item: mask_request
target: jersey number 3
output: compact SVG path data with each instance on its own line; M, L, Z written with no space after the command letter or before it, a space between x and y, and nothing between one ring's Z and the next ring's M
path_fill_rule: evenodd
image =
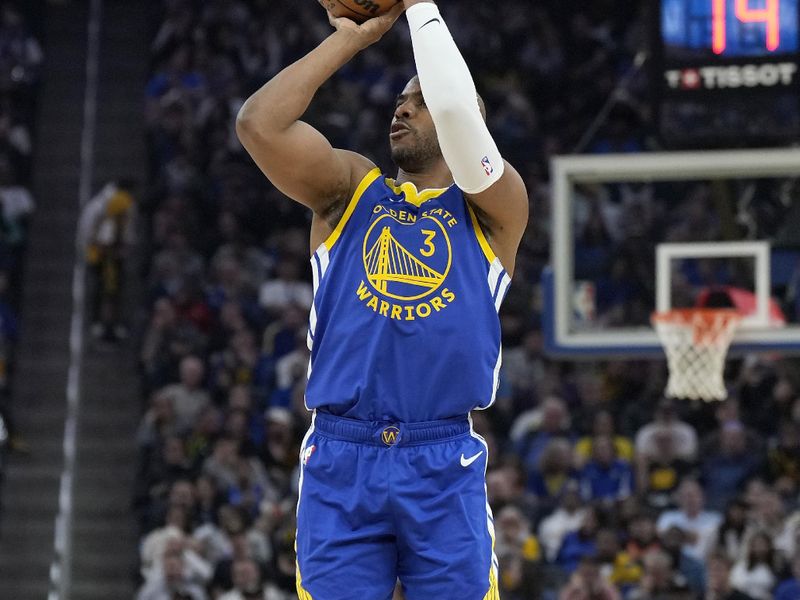
M431 257L435 252L435 247L432 241L436 234L436 231L422 229L420 232L426 236L426 238L423 243L425 247L420 249L420 255L427 257Z

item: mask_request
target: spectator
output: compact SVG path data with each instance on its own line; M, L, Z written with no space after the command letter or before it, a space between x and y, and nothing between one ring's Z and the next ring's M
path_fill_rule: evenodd
M137 600L173 600L177 597L193 600L207 600L207 596L201 585L191 581L185 574L186 568L184 555L180 549L174 549L164 554L161 567L150 576L137 594Z
M135 239L134 212L134 199L130 191L130 184L121 182L110 182L95 197L88 202L80 217L79 234L85 253L86 261L93 276L92 286L93 291L91 307L92 334L95 338L122 339L127 338L127 329L122 320L121 305L125 274L125 260Z
M706 574L704 562L690 555L685 549L687 534L677 526L672 526L660 535L662 551L669 555L673 567L684 579L688 588L694 593L700 595L705 588Z
M716 429L704 436L701 445L701 455L706 456L720 452L722 445L722 440L727 425L741 426L745 439L746 446L758 455L762 454L764 449L764 438L753 428L745 425L742 419L742 413L739 400L734 397L730 397L717 406L714 415L717 425Z
M537 469L541 455L550 441L555 438L564 438L571 441L570 422L565 403L558 397L548 397L543 402L540 409L524 413L518 417L512 427L510 434L511 441L515 444L516 453L521 457L529 473Z
M180 553L183 559L183 574L186 581L192 582L204 585L210 580L212 573L211 567L193 548L190 539L185 536L186 520L185 512L181 515L182 508L173 505L168 513L167 524L163 529L154 531L146 538L142 550L142 573L146 579L158 578L164 557L176 553Z
M567 484L558 507L550 514L541 521L539 528L539 538L545 552L546 559L550 562L554 561L566 535L576 531L580 528L585 518L586 510L583 505L578 483L573 481Z
M655 523L652 517L644 513L638 513L628 521L627 538L625 549L631 559L641 564L644 555L652 551L660 549L661 545L657 535Z
M742 551L745 532L747 524L747 516L748 506L742 499L735 499L729 503L726 509L724 519L719 529L718 536L718 541L720 552L726 556L731 561L737 560Z
M237 485L239 476L238 471L239 464L238 447L237 441L233 438L223 436L216 440L214 444L212 453L204 462L202 469L203 474L211 478L217 488L221 490L226 490Z
M793 558L791 564L791 577L784 580L776 587L774 600L793 600L800 597L800 554L796 554Z
M510 505L503 508L495 517L496 531L496 553L501 554L518 554L528 561L536 562L542 557L539 542L531 530L531 524L519 508Z
M169 491L175 483L184 480L190 480L194 474L194 470L186 455L183 438L171 436L165 439L162 445L153 448L144 455L136 481L136 505L146 505L160 499L166 498Z
M617 533L611 527L598 530L596 538L596 558L600 564L601 573L606 580L620 590L623 595L630 589L639 582L642 574L641 566L634 561L626 551L621 550Z
M263 587L262 579L259 567L253 559L244 558L234 561L232 572L233 588L218 598L220 600L268 600Z
M781 490L788 494L796 493L800 487L800 424L790 421L782 421L779 426L778 438L774 446L768 451L768 467L770 477Z
M782 528L775 539L776 548L780 549L785 556L794 556L800 549L800 510L796 510L784 520Z
M704 493L697 480L685 479L680 485L677 492L679 509L667 511L661 514L657 522L657 528L660 534L674 525L684 531L686 538L684 549L688 554L697 559L703 560L712 552L716 545L718 530L722 520L721 516L716 512L704 510Z
M137 442L141 450L146 451L151 449L160 443L169 436L179 433L174 407L174 398L163 390L152 394L149 408L141 420L137 433Z
M16 312L6 298L7 292L8 275L0 270L0 398L10 392L10 385L12 366L14 362L14 350L19 334L19 325Z
M625 499L632 494L634 485L634 478L632 469L629 463L617 457L613 440L610 436L598 436L593 440L592 449L592 458L583 468L580 474L580 482L584 499L590 501L601 501L608 504L612 504L616 501Z
M748 516L748 521L740 551L739 557L744 556L744 550L749 544L750 540L755 534L762 533L777 541L782 533L787 522L783 500L776 492L768 487L747 497L750 510ZM791 551L786 555L791 557Z
M572 450L568 440L561 438L552 438L540 455L538 468L529 475L528 487L537 500L537 511L542 512L549 512L557 505L559 500L566 490L569 482L577 479L577 475L572 467Z
M712 554L708 561L708 575L707 584L703 600L754 600L751 596L733 588L730 581L730 573L732 564L728 557L723 554Z
M206 406L199 414L191 431L187 434L186 445L188 458L190 459L195 470L200 470L213 451L215 445L222 432L223 417L221 411L213 406Z
M530 505L529 496L526 495L524 483L525 475L518 461L509 458L496 466L487 473L487 491L490 504L498 510L509 504L513 504L523 509L526 515L532 515L535 511Z
M668 436L671 440L671 445L677 457L690 461L695 459L698 445L696 431L688 424L679 420L676 407L674 401L669 399L663 399L659 402L655 415L655 420L645 426L637 432L635 443L636 453L651 459L658 456L659 448L657 440L661 435Z
M503 369L508 382L512 388L514 399L531 398L536 398L542 381L545 377L544 363L542 355L542 333L535 330L528 333L525 337L522 344L504 353L503 360Z
M196 535L205 536L213 544L215 560L215 568L211 586L213 594L218 595L234 587L233 576L233 568L236 561L252 559L261 565L272 557L272 549L262 533L252 528L248 528L245 514L240 509L227 504L221 506L219 510L219 527L209 526L197 531Z
M668 555L660 551L654 551L644 556L644 571L640 583L627 597L632 600L637 600L682 599L689 600L693 597L683 577L675 571Z
M262 307L273 315L277 316L286 308L292 305L300 307L304 311L310 310L313 299L312 287L308 282L301 280L300 276L302 271L296 258L287 255L277 262L275 278L267 281L261 287L259 293L259 302Z
M579 466L589 459L592 455L594 440L602 436L610 437L612 440L617 459L631 463L634 457L634 449L630 439L624 436L615 433L615 427L613 417L609 411L601 410L594 417L592 423L592 436L582 436L576 444L575 449L576 459Z
M600 569L596 559L589 556L580 559L580 564L571 577L567 585L563 588L558 596L559 600L622 600L619 592L600 575Z
M667 431L660 431L653 436L653 441L657 451L655 455L639 454L636 461L637 473L637 482L646 502L651 508L661 510L674 506L673 501L674 493L682 479L693 472L693 464L679 456L674 449L674 438Z
M0 231L2 242L6 245L17 269L27 242L28 223L35 209L35 203L32 195L27 186L20 184L14 172L14 168L5 154L0 154ZM2 130L3 121L8 119L0 117L0 135ZM16 276L11 283L16 284Z
M306 340L309 331L304 327L298 331L294 350L280 358L275 365L275 389L270 398L270 406L289 406L291 399L292 392L297 386L305 390L310 354Z
M780 571L777 559L770 537L762 532L753 536L749 542L746 556L735 564L730 575L730 583L736 590L740 591L757 600L770 600L772 596L772 591L777 582L776 573Z
M286 469L293 469L296 456L297 442L294 438L294 420L292 414L288 409L280 407L272 407L265 412L264 418L266 426L265 441L260 453L262 461L267 467L275 466Z
M541 558L541 551L538 541L531 531L530 523L519 509L511 504L499 511L495 518L496 530L496 543L495 550L502 567L503 576L498 583L504 598L517 598L521 600L541 594L539 562Z
M172 397L176 418L180 428L187 429L191 427L201 412L210 402L209 394L203 387L205 368L203 361L198 356L187 356L180 361L180 382L166 387L161 392Z
M719 450L705 456L701 463L702 478L707 495L710 500L709 507L716 510L722 509L741 489L746 480L757 473L761 465L762 459L754 448L747 446L744 428L738 421L729 421L724 424L720 433L720 445Z
M596 536L598 528L598 519L597 512L591 508L587 508L580 526L576 531L567 534L564 538L556 558L556 562L566 574L570 574L574 572L583 557L596 555Z

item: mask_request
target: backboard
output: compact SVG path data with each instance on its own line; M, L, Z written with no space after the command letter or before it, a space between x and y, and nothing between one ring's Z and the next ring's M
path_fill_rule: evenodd
M693 305L710 290L733 289L753 298L753 308L735 337L729 354L775 351L800 355L800 149L766 149L758 150L556 157L552 165L552 213L551 268L543 274L545 347L548 354L566 358L582 358L663 356L663 350L648 320L654 310ZM781 311L785 322L771 317Z

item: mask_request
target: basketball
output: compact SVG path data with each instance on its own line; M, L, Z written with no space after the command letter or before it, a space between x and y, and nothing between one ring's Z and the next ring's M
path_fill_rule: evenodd
M321 5L335 17L346 17L358 23L362 23L370 18L379 16L388 12L396 4L402 0L317 0Z

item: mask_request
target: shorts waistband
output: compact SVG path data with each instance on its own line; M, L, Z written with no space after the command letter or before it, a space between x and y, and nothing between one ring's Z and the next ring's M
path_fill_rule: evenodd
M407 423L388 421L365 421L336 416L326 413L316 412L314 418L314 430L324 435L341 440L383 446L403 446L416 445L441 441L465 435L470 432L470 424L467 417L463 417L425 422Z

